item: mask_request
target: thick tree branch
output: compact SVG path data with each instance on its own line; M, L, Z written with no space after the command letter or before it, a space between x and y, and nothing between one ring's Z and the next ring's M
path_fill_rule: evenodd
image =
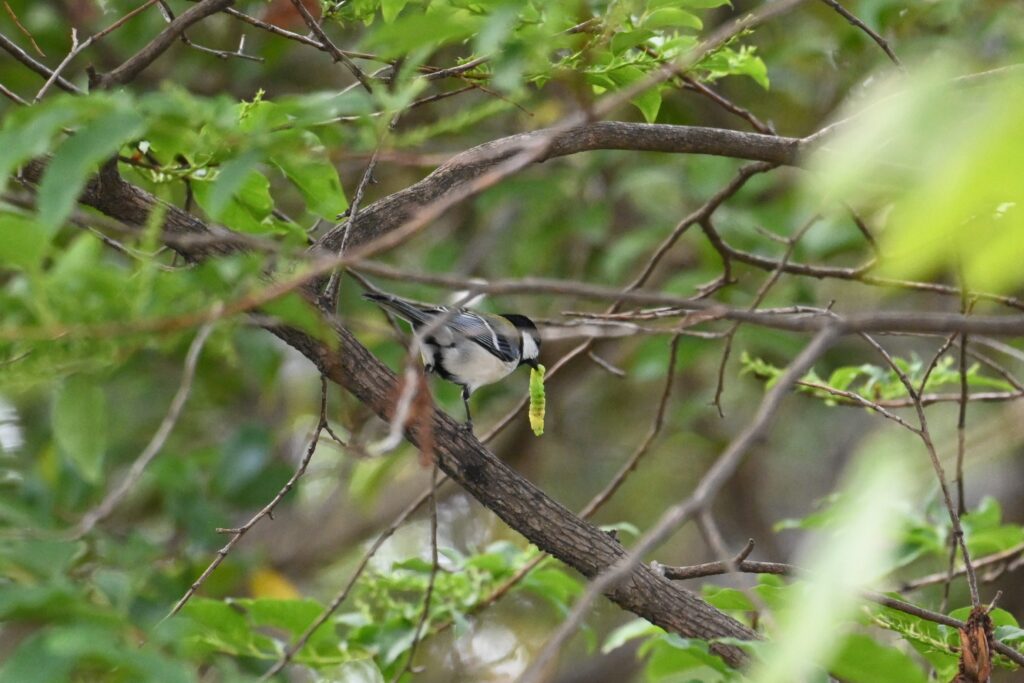
M435 454L441 469L485 506L541 549L576 569L588 578L596 576L627 557L624 547L611 536L579 518L498 459L446 414L435 412L432 424ZM750 639L757 637L751 630L715 609L690 592L680 589L648 567L642 565L633 568L626 579L609 588L606 595L621 606L672 632L705 639L727 637ZM311 360L325 376L345 388L384 419L390 419L397 384L395 375L364 347L342 326L334 324L340 348L336 349L294 328L268 324L269 330ZM744 652L733 646L713 644L712 649L732 665L741 665L746 659ZM420 434L414 429L406 435L418 446Z
M537 162L586 151L601 150L622 150L714 155L786 165L796 165L802 146L802 139L701 127L604 121L579 126L554 134L545 153L538 158ZM361 210L356 220L352 222L346 243L350 249L367 243L403 225L422 207L474 179L553 133L549 128L491 141L457 154L418 183L382 199ZM313 248L337 253L345 233L344 227L339 226L325 234Z
M588 577L595 577L626 558L626 551L615 538L582 520L502 462L448 416L436 411L432 423L435 456L442 471L530 541ZM752 639L757 634L687 591L678 587L646 566L637 566L606 592L608 597L627 609L668 630L688 637ZM396 389L396 376L337 322L332 323L338 344L329 344L295 328L261 321L264 327L308 357L327 378L343 387L384 419L390 418ZM88 184L79 200L130 225L142 225L159 200L120 178L111 163ZM210 256L237 251L241 247L237 241L210 242L205 240L190 242L188 238L207 238L216 234L201 221L165 203L165 239L189 260L198 261ZM745 652L732 645L712 644L712 650L735 667L746 661ZM23 169L23 177L37 183L44 169L43 162L33 162ZM406 435L418 446L420 433L413 428Z

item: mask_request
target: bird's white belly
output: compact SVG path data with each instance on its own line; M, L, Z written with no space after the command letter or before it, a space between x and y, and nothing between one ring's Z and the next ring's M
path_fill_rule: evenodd
M471 393L482 386L496 382L507 376L517 367L517 363L503 361L476 344L467 343L441 349L444 364L448 371L453 374L458 382L467 386Z

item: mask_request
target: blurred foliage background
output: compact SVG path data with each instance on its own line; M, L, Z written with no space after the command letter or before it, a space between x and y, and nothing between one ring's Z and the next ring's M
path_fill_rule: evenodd
M380 157L361 206L413 184L453 153L502 136L547 126L694 47L699 34L756 5L705 0L474 1L470 0L306 2L338 46L374 56L355 60L366 73L384 77L369 95L328 54L222 14L207 18L125 89L82 97L51 88L31 107L2 99L0 245L0 681L255 681L340 589L372 541L430 482L411 447L378 457L369 453L387 428L353 399L331 386L326 416L347 447L323 437L304 476L278 509L243 538L177 618L161 621L230 537L216 530L241 525L283 486L302 457L320 412L320 378L308 362L239 315L217 321L202 349L184 411L158 456L113 515L79 540L67 536L149 444L178 389L195 324L170 324L154 333L139 321L172 320L261 289L267 272L290 273L303 248L347 209L375 149ZM897 71L876 44L822 2L808 2L708 55L688 73L786 136L803 137L856 110L869 112L800 170L784 167L753 177L714 217L720 236L737 249L781 259L786 239L817 215L792 252L792 261L852 268L874 254L844 205L853 205L894 258L878 275L956 286L960 269L970 286L1012 298L1023 280L1021 76L952 95L933 84L1023 61L1024 8L996 0L848 0L844 6L887 39L908 69ZM714 405L723 339L683 336L674 367L668 368L671 326L657 332L597 341L595 353L625 373L622 378L583 358L547 386L547 433L537 440L523 414L495 441L495 452L567 507L578 510L611 479L650 427L668 372L675 382L663 429L640 466L595 517L627 542L687 492L754 412L766 384L807 342L802 336L746 326L738 328L723 375L722 417ZM422 509L383 545L343 606L278 680L504 681L520 673L581 591L581 577L548 559L493 607L477 606L538 552L468 496L443 486L438 511L441 565L416 675L405 668L430 574L429 515ZM382 261L412 271L498 279L543 276L625 286L679 221L729 181L744 162L713 157L598 150L536 165L456 207ZM858 557L864 548L831 540L858 537L856 522L877 505L891 539L858 579L879 590L947 568L950 529L923 446L900 426L806 387L788 400L768 440L758 445L713 510L732 549L756 539L755 558L785 561L832 547L832 559ZM671 636L602 603L551 674L555 681L740 681L703 643ZM849 681L948 680L956 669L956 631L881 607L844 612L811 662ZM1012 550L1024 544L1020 406L1008 401L971 402L967 430L965 529L976 557ZM233 255L190 266L159 245L158 217L139 235L74 204L85 179L115 153L123 178L205 219L277 245L275 254ZM72 26L81 41L142 4L125 0L7 0L0 32L52 69L69 53ZM959 310L961 300L932 291L785 275L770 291L762 306L834 306L836 311ZM796 582L754 576L695 582L712 604L759 628L784 628L794 601L824 611ZM614 119L751 130L748 123L676 78L616 110ZM907 398L899 379L867 346L851 338L830 351L808 379L879 400ZM722 259L695 226L656 269L650 286L687 297L722 274ZM148 43L167 23L155 5L91 46L62 72L84 91L87 64L107 72ZM398 369L405 349L353 280L344 278L338 314L376 354ZM560 295L485 299L482 309L521 311L548 323L602 307ZM1024 594L1012 571L984 587L988 600L1001 588L996 636L1020 644ZM525 372L473 396L476 424L497 421L526 391ZM666 564L691 564L717 558L691 525L650 558ZM885 345L918 381L942 338L884 337ZM733 261L734 283L714 293L719 302L748 307L770 272ZM243 1L236 9L304 37L308 31L290 1ZM956 455L957 403L946 401L928 408L934 439L947 463ZM4 54L0 83L31 103L45 80ZM964 616L968 595L961 579L944 601L940 584L909 594L918 603ZM971 361L970 389L1013 395L1016 387L991 367ZM930 380L928 391L955 395L961 384L954 345ZM10 176L20 165L52 153L51 169L33 195ZM318 325L298 297L288 297L267 312L315 331ZM451 293L411 282L379 282L385 290L432 302ZM419 75L487 55L491 59L458 77L428 81ZM1022 344L982 349L1019 370ZM458 390L434 383L440 406L460 416ZM579 339L551 339L543 350L548 366ZM881 483L848 465L863 462L889 477ZM975 312L1006 312L997 301L980 299ZM781 657L768 653L762 681ZM257 58L211 54L195 45ZM190 2L167 3L179 15Z

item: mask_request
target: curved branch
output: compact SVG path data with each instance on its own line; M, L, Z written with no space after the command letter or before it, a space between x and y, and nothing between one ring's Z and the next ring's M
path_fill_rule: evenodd
M583 125L552 134L552 129L543 129L493 140L457 154L416 184L382 199L361 210L348 232L347 247L352 248L372 241L404 224L422 207L470 181L546 137L550 137L548 149L536 162L587 151L602 150L620 150L712 155L766 162L777 165L795 165L803 143L802 139L703 127L606 121ZM312 248L337 253L346 230L347 221L326 233Z

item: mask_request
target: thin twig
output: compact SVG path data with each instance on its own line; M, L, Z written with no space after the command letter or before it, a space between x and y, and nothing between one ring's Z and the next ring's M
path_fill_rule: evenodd
M799 241L820 218L820 214L814 214L789 238L785 240L786 248L776 267L765 281L759 288L748 310L752 312L756 310L783 273L792 256ZM721 400L724 389L725 368L731 353L733 341L741 323L736 321L725 334L725 342L719 363L715 393L711 403L716 409L720 417L724 417ZM701 223L706 235L715 234L711 225L710 217Z
M36 60L10 39L0 32L0 47L9 53L16 59L31 70L45 78L49 78L53 73L51 69ZM56 85L67 92L80 95L85 94L81 88L59 76L55 79Z
M33 36L21 22L16 14L11 7L7 0L4 0L4 5L7 12L17 27L30 42L33 48L40 57L44 57L46 56L35 40Z
M105 74L90 74L90 78L97 89L108 89L117 85L123 85L132 81L170 47L188 27L205 18L222 10L232 4L235 0L203 0L190 7L167 25L160 33L134 55L113 70ZM146 6L156 1L147 0Z
M951 523L955 540L960 549L966 569L967 581L971 596L972 606L976 607L980 605L976 576L972 567L969 553L958 513L951 497L945 473L930 434L924 409L919 400L919 393L907 376L889 353L868 334L860 334L884 359L897 375L909 394L914 400L919 423L919 435L928 453L939 484ZM922 387L927 380L927 375L922 381Z
M244 52L245 34L241 36L239 47L236 51L230 51L220 50L203 46L195 43L189 39L186 33L182 31L179 37L180 41L185 45L198 51L215 56L222 59L235 58L261 63L265 61L262 57L247 54ZM166 0L157 0L161 9L162 14L167 22L169 23L175 19L175 14L168 4Z
M214 559L194 582L164 618L166 620L179 612L209 577L226 558L233 548L249 530L265 517L273 518L273 512L282 499L286 496L305 472L316 450L321 435L327 424L327 380L321 375L321 393L320 412L317 423L312 431L309 443L303 456L289 480L285 483L273 498L244 524L236 528L218 528L217 532L231 534L231 538L217 553Z
M398 683L406 672L412 673L415 656L428 621L437 574L439 570L439 563L438 542L437 538L438 530L437 494L438 478L438 466L435 458L432 469L430 491L430 531L431 569L423 601L422 611L414 633L413 639L409 649L405 664L392 680L392 683Z
M836 0L821 0L831 7L852 25L858 28L868 35L885 53L892 62L895 65L902 70L903 66L886 40L846 9Z
M373 180L379 154L388 131L384 131L377 143L357 187L353 200L348 209L346 223L341 241L336 253L340 256L345 253L349 235L350 227L358 216L359 211L366 188ZM337 300L339 292L341 270L337 269L332 273L321 297L321 306L328 310L334 311L337 305ZM391 130L398 122L398 115L396 114L387 130Z
M964 627L964 623L943 613L932 611L892 597L871 591L862 591L861 596L865 599L886 607L935 623L959 629ZM675 580L683 580L725 574L730 570L723 561L697 565L677 567L654 563L655 570L661 573L667 578ZM781 563L754 561L744 559L736 563L736 570L745 573L770 574L801 577L807 573L793 565ZM1020 665L1024 667L1024 654L1000 641L995 641L993 649Z
M328 620L347 598L358 579L365 570L369 562L380 548L411 515L430 499L435 487L431 487L409 504L386 529L384 529L365 553L357 565L345 586L335 595L317 618L284 652L279 660L261 676L260 681L267 681L282 670L306 644L314 632Z
M588 358L600 367L616 377L621 378L625 378L627 375L626 371L614 365L609 361L596 353L592 350L587 352Z
M301 0L291 0L294 6L312 32L331 56L334 61L343 63L356 79L368 93L373 93L373 87L366 75L345 52L339 49L330 39L316 20L310 13Z
M976 572L992 567L1010 565L1024 554L1024 542L1003 551L975 559L972 566ZM900 586L899 593L908 592L939 584L947 581L949 577L948 572L937 572L907 582ZM967 571L962 566L954 570L954 577L962 575Z
M19 95L5 86L4 84L0 83L0 93L17 104L24 106L28 106L31 104Z
M745 120L758 132L769 135L776 135L775 128L769 123L765 123L747 109L735 103L692 76L683 75L682 79L686 87L706 97L727 111Z

